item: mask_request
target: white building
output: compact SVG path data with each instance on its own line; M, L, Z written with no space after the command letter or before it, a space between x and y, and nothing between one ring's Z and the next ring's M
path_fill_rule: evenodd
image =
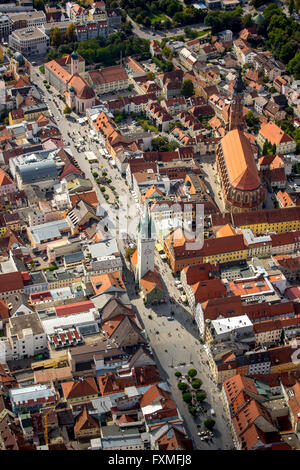
M7 326L7 338L3 338L2 348L5 347L6 360L16 360L31 357L47 349L47 338L38 315L36 312L29 314L11 317Z
M215 320L211 321L210 328L211 333L214 340L220 342L232 340L233 338L237 340L249 335L249 337L253 336L253 325L251 321L247 315L242 315L236 317L226 318L222 318Z
M37 27L41 26L47 22L45 13L41 10L38 11L13 13L8 14L12 30L22 29L32 27Z
M49 49L50 45L50 39L41 28L31 28L27 29L22 29L14 31L9 37L9 45L12 50L17 51L26 56L42 55L46 55Z

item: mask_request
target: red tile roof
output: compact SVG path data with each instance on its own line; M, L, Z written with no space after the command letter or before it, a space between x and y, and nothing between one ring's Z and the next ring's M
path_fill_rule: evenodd
M92 301L85 301L81 302L71 304L63 305L62 305L55 308L57 316L64 316L69 315L76 314L89 311L90 309L94 308L94 305Z

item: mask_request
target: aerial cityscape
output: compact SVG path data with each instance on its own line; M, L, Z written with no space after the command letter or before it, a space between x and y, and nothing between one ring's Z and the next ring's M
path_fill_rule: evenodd
M0 0L0 450L69 450L184 452L219 450L300 450L300 0L275 1L257 0L121 0L92 1ZM181 466L191 463L182 452L171 462Z

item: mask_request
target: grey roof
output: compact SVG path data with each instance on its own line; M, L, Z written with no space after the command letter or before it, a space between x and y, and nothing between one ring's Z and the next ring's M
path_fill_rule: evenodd
M58 175L58 170L56 164L53 160L43 160L45 161L36 162L28 164L20 165L17 169L22 179L23 183L32 183L44 180L57 179Z
M12 400L16 405L28 402L30 400L34 400L39 398L43 398L47 399L52 396L56 396L55 391L51 388L49 388L45 385L38 384L32 386L21 388L11 389L10 394Z
M46 283L47 281L45 277L43 272L41 271L31 271L29 274L29 275L31 279L33 284L35 284Z
M113 239L106 239L98 243L93 244L88 246L88 248L91 254L92 258L97 258L107 256L109 256L115 253L119 253L119 249L115 238L111 238Z
M64 257L65 263L68 264L72 263L79 262L83 261L85 259L84 255L82 251L78 251L78 252L67 254Z
M103 438L113 438L125 436L135 436L139 435L139 431L138 427L122 428L122 430L119 426L115 425L110 425L112 426L105 426L101 427L101 430Z
M106 291L105 293L96 295L96 296L91 297L91 299L98 310L102 310L103 308L108 302L111 298L115 298L119 300L123 305L131 305L130 299L129 298L126 292L122 291L123 292L115 292L109 293Z
M10 318L10 325L11 323L10 334L12 336L17 334L19 339L24 337L23 331L28 328L32 329L33 335L43 334L44 330L40 321L38 314L36 312L20 316L17 316Z
M60 220L54 221L30 227L31 236L36 243L40 243L44 241L44 240L48 240L52 238L54 239L60 237L61 237L61 230L69 229L69 225L66 219L62 219Z

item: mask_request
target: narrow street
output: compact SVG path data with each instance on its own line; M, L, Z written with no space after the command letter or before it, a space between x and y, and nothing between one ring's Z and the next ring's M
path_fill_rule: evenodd
M182 305L179 301L181 294L175 286L175 279L167 263L163 262L156 252L156 266L161 276L167 298L172 297L176 300L175 304L168 303L146 308L140 296L135 294L135 288L133 274L128 268L125 258L126 247L122 238L117 240L124 259L124 271L129 297L140 319L150 343L162 376L168 382L177 405L184 420L188 433L192 438L197 449L215 450L232 448L232 441L228 422L224 417L224 412L220 397L220 393L212 379L209 368L206 363L207 357L204 347L198 340L199 334L196 327L193 323L191 313L188 306ZM106 202L93 177L91 166L82 153L77 151L74 145L80 137L85 138L85 145L86 151L93 151L99 157L99 145L90 141L90 130L88 125L83 126L77 123L69 122L62 113L65 105L57 96L57 92L51 86L51 94L46 90L43 82L43 76L36 79L37 83L42 90L61 132L65 142L70 142L70 147L73 155L81 169L91 181L97 192L100 204ZM201 389L206 392L207 397L203 405L207 410L206 414L194 419L188 411L188 406L183 402L181 393L177 387L177 380L174 374L177 369L185 375L192 366L198 371L198 376L203 383ZM127 196L129 206L136 204L124 180L120 175L117 169L111 167L106 159L102 158L99 162L97 172L105 170L115 186L117 194ZM211 407L215 412L215 425L213 442L199 441L197 424L202 424L210 415ZM168 321L171 310L174 312L174 321ZM59 104L60 111L53 101L53 96ZM69 136L68 132L75 132L75 136ZM212 166L207 162L207 167Z

